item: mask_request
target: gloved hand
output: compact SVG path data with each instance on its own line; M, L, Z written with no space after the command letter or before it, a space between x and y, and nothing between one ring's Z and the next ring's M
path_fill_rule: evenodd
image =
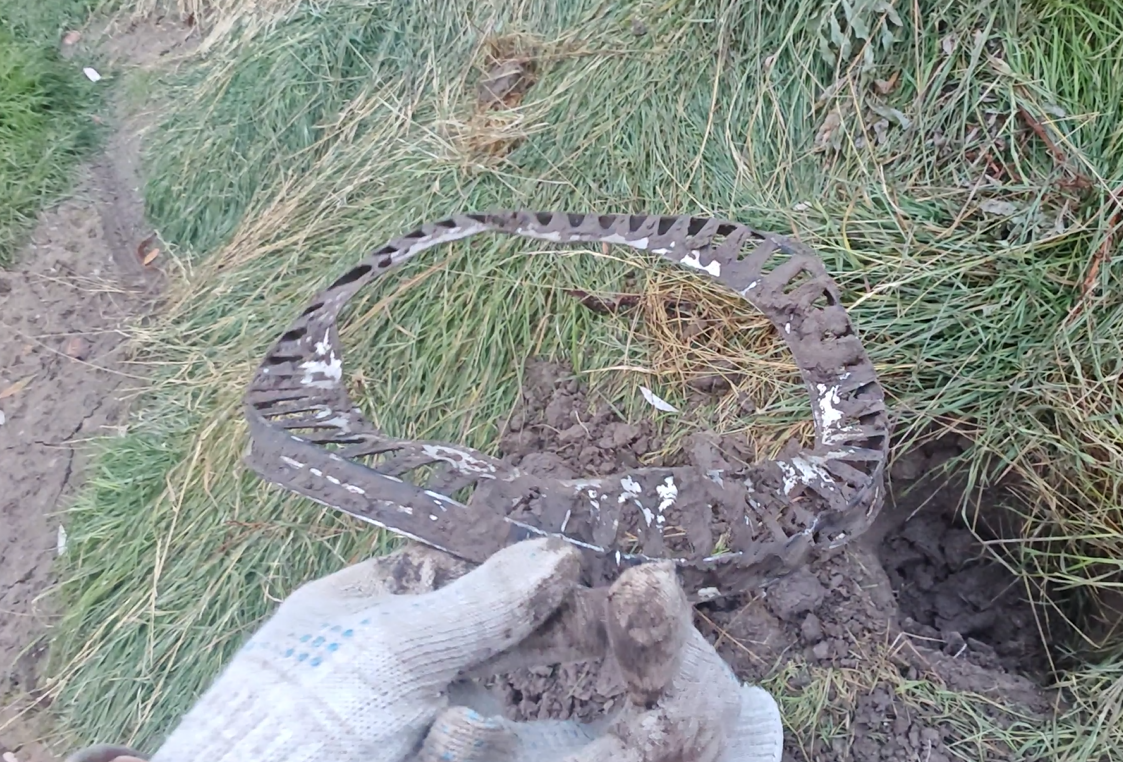
M444 762L588 762L600 761L643 762L679 758L704 762L775 762L781 758L782 730L775 702L760 688L743 688L714 650L692 626L690 608L669 564L652 564L628 570L608 592L578 587L579 556L571 546L556 540L531 540L505 548L476 569L426 546L410 546L390 556L368 560L299 588L245 645L152 757L152 762ZM516 723L449 703L450 692L472 697L463 679L504 672L515 667L600 656L607 652L617 661L630 699L618 715L591 727L571 722ZM95 746L71 756L67 762L106 762L122 755L142 756L124 747Z

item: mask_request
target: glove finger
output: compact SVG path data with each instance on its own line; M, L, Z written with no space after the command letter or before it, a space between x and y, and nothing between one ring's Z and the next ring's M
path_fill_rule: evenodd
M447 709L438 716L425 740L416 762L560 762L596 740L590 731L578 723L569 721L548 721L514 722L498 716L484 716L467 707L458 706Z
M517 739L500 718L486 717L467 707L458 706L448 708L438 715L428 733L416 758L416 762L516 762Z
M741 688L741 712L739 720L731 734L727 751L722 757L722 762L780 762L783 754L783 728L779 708L774 698L766 691L758 686L745 686Z
M400 549L389 555L370 558L303 585L290 595L284 605L290 608L312 608L341 614L352 613L370 606L373 601L389 595L423 594L440 588L470 571L474 566L446 553L421 544L413 544Z
M694 631L690 605L677 579L673 564L669 562L656 562L626 569L611 587L606 608L606 631L610 650L619 667L630 698L637 706L650 707L656 703L681 669L685 643Z
M632 708L611 730L645 762L673 752L697 762L717 762L726 750L741 709L740 684L718 653L693 626L692 610L671 563L653 563L627 569L611 588L607 608L606 626L611 652L620 669Z
M605 624L605 617L608 592L606 588L576 588L563 602L546 624L536 630L514 648L499 654L474 667L466 677L485 678L522 669L600 659L608 653L608 642Z
M403 635L394 647L395 657L410 668L422 681L446 684L487 659L518 644L550 617L576 586L580 568L580 554L572 545L553 538L523 541L501 550L476 569L440 589L422 596L398 596L385 599L376 608L381 619L392 624Z

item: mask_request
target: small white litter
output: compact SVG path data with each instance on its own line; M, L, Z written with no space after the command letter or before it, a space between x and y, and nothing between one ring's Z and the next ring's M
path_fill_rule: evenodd
M6 422L6 417L2 410L1 412L0 410L0 425L4 425Z
M66 552L68 536L64 527L60 524L58 528L57 537L57 555L60 556Z
M665 401L656 395L648 387L639 386L641 393L647 402L657 409L664 412L675 413L679 412L676 408Z
M102 78L100 74L94 69L86 66L83 70L84 75L92 82L98 82Z

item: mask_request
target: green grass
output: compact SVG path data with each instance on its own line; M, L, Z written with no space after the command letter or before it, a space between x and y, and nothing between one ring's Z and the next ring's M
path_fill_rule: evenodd
M1013 475L1027 499L1027 538L1007 558L1032 580L1084 596L1120 584L1122 395L1120 256L1109 258L1088 278L1099 250L1118 251L1113 190L1123 184L1118 147L1123 121L1123 79L1118 48L1123 12L1106 3L1034 2L898 4L901 24L874 12L861 17L876 45L831 28L813 2L540 2L525 0L498 12L489 2L431 0L410 5L364 2L301 5L267 25L245 16L194 65L166 82L165 120L148 147L148 211L187 273L156 323L136 336L155 383L127 436L105 443L94 478L72 514L63 593L69 607L52 651L56 704L76 736L154 745L274 602L303 581L353 560L388 541L332 513L265 487L238 463L245 441L237 403L256 361L305 300L371 248L417 224L459 210L504 207L717 214L792 233L818 248L838 279L894 404L902 448L941 431L957 430L976 442L963 464L979 487ZM674 373L642 374L604 369L653 365L652 347L627 322L593 317L559 289L613 290L648 261L631 255L552 257L529 243L485 239L462 243L412 264L369 291L343 332L353 388L375 422L393 434L445 438L489 449L517 394L519 367L529 353L568 358L629 415L650 415L634 390L643 381L673 403L683 398ZM474 119L471 100L484 40L483 29L535 35L541 47L540 80L501 125ZM1069 690L1082 712L1065 717L1063 759L1090 760L1119 744L1120 670L1109 661L1071 673ZM805 402L787 370L760 366L773 379L752 422L721 408L683 419L670 434L680 436L715 412L725 427L749 426L767 443L797 430ZM501 163L472 152L490 130L525 137ZM1054 152L1026 126L1021 110L1046 127ZM839 125L815 152L816 135L834 110ZM675 281L661 267L644 288L666 288ZM648 33L634 36L632 18L642 19Z
M0 266L9 265L29 233L39 211L70 188L76 166L96 144L97 128L91 116L98 103L98 88L84 77L80 61L63 61L56 51L66 24L82 22L85 10L84 3L66 2L20 3L4 0L0 4Z

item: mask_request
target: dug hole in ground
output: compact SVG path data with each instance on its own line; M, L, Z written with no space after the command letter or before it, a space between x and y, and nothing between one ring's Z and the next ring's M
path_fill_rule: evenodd
M944 443L903 457L893 466L893 494L873 529L845 552L799 571L761 592L699 605L695 621L744 680L762 681L781 698L789 728L785 760L947 760L963 755L971 726L948 713L989 707L993 725L1049 721L1062 698L1044 688L1051 676L1036 617L1019 582L991 557L957 517L958 488L929 475L958 451L959 443ZM129 400L145 386L142 372L130 366L124 353L125 325L154 309L161 285L160 257L147 262L152 231L145 227L136 161L143 116L122 115L103 155L86 168L77 192L44 214L17 266L0 274L0 317L6 329L0 339L1 474L0 672L3 676L0 750L20 762L46 762L68 750L49 724L39 665L52 622L52 562L66 547L60 517L83 479L83 443L126 425ZM607 406L599 409L567 367L532 361L521 401L501 442L502 454L521 467L557 476L604 475L628 468L663 447L650 424L621 421ZM585 664L523 671L493 681L514 718L587 718L620 700L612 672ZM160 20L113 29L103 43L112 60L123 66L152 66L190 42L191 28ZM715 457L736 458L737 444L701 435L681 456L681 462ZM1019 760L1016 749L991 748L988 759Z

